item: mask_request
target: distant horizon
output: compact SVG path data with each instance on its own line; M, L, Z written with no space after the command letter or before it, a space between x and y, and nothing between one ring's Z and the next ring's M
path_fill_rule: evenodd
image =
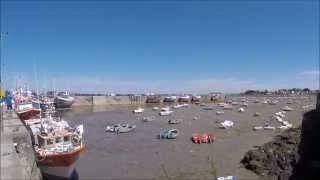
M266 90L269 92L275 92L281 90L287 90L298 89L302 90L306 88L313 92L318 91L320 90L318 89L312 89L307 87L301 88L294 87L290 88L286 88L266 89L246 89L242 91L236 92L231 92L215 91L211 91L199 93L185 92L164 92L160 93L148 91L142 92L133 93L123 92L110 92L106 91L94 92L89 92L71 91L66 89L60 90L38 90L30 88L24 89L26 87L20 87L18 88L23 88L24 90L28 90L32 92L39 92L39 94L43 93L52 92L70 92L74 94L103 94L107 95L114 94L122 95L135 94L135 95L139 94L141 95L142 94L147 95L145 94L164 95L180 95L184 94L195 95L202 95L214 93L233 94L246 93L244 92L252 90L254 91L258 91L262 92ZM16 88L12 89L5 89L12 91L18 89Z
M166 93L171 92L197 94L213 91L231 93L236 93L251 89L265 90L299 88L319 89L319 1L312 0L305 2L276 1L266 2L256 1L240 2L109 2L70 1L66 2L34 1L1 1L1 77L4 88L11 89L17 84L27 83L32 89L52 89L82 92L113 92L137 94L147 92Z

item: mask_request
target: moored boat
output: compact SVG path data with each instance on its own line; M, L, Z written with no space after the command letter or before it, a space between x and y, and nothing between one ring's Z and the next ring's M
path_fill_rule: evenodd
M30 119L34 117L36 117L40 114L41 110L42 109L34 107L32 103L30 102L20 102L16 107L15 111L18 116L21 120L26 120Z
M191 98L191 102L197 104L199 104L201 100L201 96L199 95L195 95L197 96L192 96Z
M138 109L133 110L133 113L140 113L144 112L144 109L140 107L136 108Z
M77 161L81 153L85 147L83 133L83 125L80 125L76 128L71 128L66 121L61 120L55 120L51 118L45 118L38 121L35 119L26 121L27 125L31 131L37 163L43 175L45 176L53 177L70 178L75 169Z
M164 98L163 102L169 103L173 103L176 102L177 98L176 96L168 96Z
M54 99L54 103L56 108L71 108L71 107L74 102L74 97L70 96L69 92L60 92Z
M134 130L136 127L136 125L131 125L127 123L123 123L121 124L116 124L112 126L107 126L106 128L106 132L113 132L118 134L119 133L127 133Z
M169 115L173 113L173 111L169 110L165 111L160 111L159 114L161 116L165 116Z
M179 134L179 130L177 129L172 129L167 128L163 129L160 129L159 139L176 139Z
M179 124L183 122L183 119L171 119L167 122L170 124Z
M178 98L178 102L189 102L190 100L190 96L186 95L185 96L181 96Z
M195 143L213 143L215 139L215 136L209 133L192 133L191 140Z

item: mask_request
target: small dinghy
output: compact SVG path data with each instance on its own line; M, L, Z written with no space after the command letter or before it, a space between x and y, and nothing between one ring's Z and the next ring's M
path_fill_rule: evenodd
M284 111L292 111L293 109L287 106L286 106L281 109Z
M217 105L221 107L223 107L228 104L225 103L218 103Z
M197 116L193 117L193 120L196 120L200 119L200 116Z
M224 111L216 111L216 114L219 115L224 114Z
M167 128L163 129L160 129L159 139L173 139L177 138L177 137L179 134L179 130L177 129L172 129Z
M256 126L254 127L253 128L254 131L262 130L264 128L261 126Z
M170 111L170 107L164 107L160 109L162 110L160 111Z
M213 143L215 139L215 136L209 133L192 133L191 140L195 143L201 144L202 143Z
M140 113L144 112L144 109L140 107L136 108L138 109L133 110L133 113Z
M167 122L170 124L179 124L183 122L183 119L171 119Z
M159 107L154 107L151 109L155 111L159 110Z
M271 126L268 125L263 127L265 130L273 130L277 129L273 126Z
M272 101L270 101L269 104L271 105L275 105L279 102L276 100Z
M218 177L217 180L236 180L236 177L234 176L228 176L224 177Z
M137 127L134 125L130 125L126 123L122 123L124 124L116 124L112 126L107 126L106 128L106 132L122 133L126 133L134 130Z
M240 104L240 106L244 107L248 107L248 103L244 103Z
M174 112L169 110L167 111L160 111L159 114L161 116L167 116L173 113Z
M240 103L236 102L233 102L230 104L234 105L238 105Z
M224 108L226 110L232 110L233 108L233 106L231 105L225 105Z
M229 120L226 120L220 123L220 128L221 128L225 129L230 128L234 126L234 122L233 122Z
M154 116L150 116L148 117L143 117L142 121L145 122L150 122L156 119L155 118Z
M201 109L206 110L213 110L213 108L211 107L204 107Z
M261 116L261 113L257 112L255 112L254 115L256 117Z
M183 107L183 105L181 104L176 104L178 105L174 105L173 108L176 109Z

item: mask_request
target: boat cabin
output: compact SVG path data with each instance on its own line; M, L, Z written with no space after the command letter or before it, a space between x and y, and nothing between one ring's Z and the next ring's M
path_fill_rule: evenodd
M38 145L42 148L48 149L55 148L60 145L63 146L71 145L73 144L73 140L72 139L73 133L65 130L60 130L62 131L55 131L51 133L45 134L39 134L37 135Z

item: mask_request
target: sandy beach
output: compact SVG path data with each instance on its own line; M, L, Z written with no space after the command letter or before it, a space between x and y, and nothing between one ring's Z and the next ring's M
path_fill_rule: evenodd
M259 180L258 176L244 168L240 163L246 151L269 141L282 130L267 130L253 131L252 126L264 126L274 113L281 111L281 107L288 106L294 110L286 113L285 119L297 127L301 122L302 116L304 111L303 106L310 105L309 109L315 107L316 96L283 97L279 98L269 97L267 98L280 100L276 105L262 104L264 97L258 97L248 96L248 107L244 107L245 112L238 112L239 105L234 105L234 110L222 110L226 113L217 116L216 111L224 109L216 104L208 103L205 107L212 107L214 110L204 110L202 106L192 104L188 107L176 109L171 116L158 116L159 111L153 111L151 107L156 106L162 107L164 105L144 105L145 111L141 114L133 114L132 110L138 106L129 106L123 105L76 107L62 113L64 118L72 125L83 123L85 127L85 139L87 147L79 159L77 170L80 179L168 179L168 177L172 179L213 179L214 172L219 176L235 175L237 179L250 180ZM132 132L120 135L105 132L106 125L112 125L118 123L127 123L134 124L138 127ZM195 144L190 140L192 132L210 132L216 136L216 141L212 144ZM160 128L173 127L180 130L179 138L172 140L161 140L157 138ZM229 120L234 121L235 127L228 129L220 129L218 121ZM183 119L182 124L168 125L168 119ZM155 120L150 122L143 122L142 117L155 116ZM240 103L243 97L235 96L227 98ZM259 117L254 116L255 111L261 113ZM257 99L260 103L254 103ZM199 117L196 121L192 119ZM273 122L274 126L278 124Z

